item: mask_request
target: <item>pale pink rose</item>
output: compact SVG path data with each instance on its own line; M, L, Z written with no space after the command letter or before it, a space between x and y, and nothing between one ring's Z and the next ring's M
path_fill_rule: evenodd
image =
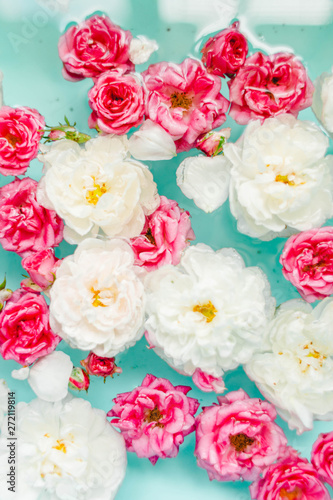
M322 228L305 231L290 237L285 244L283 251L280 257L280 262L283 266L282 270L284 277L288 280L295 286L302 297L308 302L313 302L316 300L325 298L333 293L333 227L322 227Z
M248 49L246 38L238 31L239 22L235 22L228 28L223 30L207 41L201 51L203 55L202 60L209 72L222 77L226 75L230 77L234 75L244 63L247 55Z
M88 123L90 128L98 127L102 131L106 133L122 135L127 133L131 127L136 127L143 121L144 111L144 106L143 89L137 77L131 74L122 74L121 71L113 70L102 74L95 82L95 85L90 90L88 94L89 98L89 104L93 111L89 118Z
M263 477L258 479L250 485L251 498L257 500L330 500L329 492L319 478L318 472L305 458L299 457L295 450L289 448L285 456L278 463L268 466L263 473Z
M195 143L194 146L198 149L205 153L208 157L213 157L223 152L223 148L227 140L230 136L231 128L227 127L218 131L212 131L199 137Z
M320 479L327 483L333 488L333 431L327 433L323 433L319 435L312 448L311 461L313 465L317 471L319 475Z
M0 188L0 242L5 250L16 252L24 257L34 252L38 252L47 248L58 246L63 238L63 223L54 210L49 210L41 206L36 200L37 182L29 177L18 179Z
M38 152L38 146L42 136L45 125L44 119L37 110L26 107L13 108L3 105L0 109L0 173L3 175L19 175L24 174L29 166L30 161L36 157Z
M112 377L116 373L122 373L122 369L116 365L114 356L110 358L108 357L104 357L98 356L94 353L90 352L86 359L80 361L80 363L86 370L89 376L90 375L100 376L104 377L104 382L107 375Z
M204 408L202 412L197 416L196 441L195 455L199 466L207 470L209 478L221 481L233 481L241 479L251 481L257 478L266 467L274 462L285 453L287 439L282 430L274 421L276 414L274 406L267 402L256 398L251 398L240 388L224 397L218 397L219 404Z
M170 135L176 143L177 152L186 151L192 148L197 138L201 135L221 125L225 120L229 102L220 92L221 88L221 82L220 78L209 73L201 63L188 57L180 64L163 62L152 65L142 74L146 91L146 117L162 126Z
M41 290L46 290L53 284L55 277L56 268L60 266L61 260L55 257L54 250L49 248L33 253L24 258L21 263L23 268L27 271L33 283L40 287Z
M115 404L108 414L109 417L116 417L111 420L111 424L119 428L124 438L128 451L135 452L139 458L147 457L154 465L159 458L168 458L175 457L178 453L179 445L183 443L184 437L193 431L195 426L195 420L194 416L200 404L195 398L186 397L191 388L186 386L174 386L166 379L147 374L140 386L128 393L120 394L113 400Z
M166 264L177 265L180 261L183 250L190 244L190 240L195 240L195 235L191 227L190 216L189 212L182 210L176 201L160 196L160 205L155 212L145 218L145 225L141 234L137 237L131 239L130 243L135 255L135 264L143 267L149 271L157 269Z
M79 367L74 367L70 376L68 385L69 389L81 391L82 390L88 391L88 390L90 383L90 379L89 375L83 368Z
M195 385L204 392L212 392L221 393L225 391L225 385L222 377L215 377L203 371L199 368L197 368L192 376L192 380Z
M103 15L94 15L78 25L72 26L60 37L58 47L60 58L64 64L63 69L63 75L67 80L76 81L89 77L94 78L111 69L118 68L130 71L134 69L134 65L129 59L129 48L132 37L131 32L123 30L112 22L109 18Z
M229 81L229 97L231 104L229 114L236 122L242 125L246 124L252 119L263 119L285 113L290 113L296 117L299 111L311 106L314 87L303 65L293 54L285 53L279 53L268 56L258 51L247 59L234 78Z
M23 365L30 365L39 358L52 352L61 340L61 338L53 333L49 324L49 309L42 295L18 289L13 294L0 313L0 352L4 359L12 359Z

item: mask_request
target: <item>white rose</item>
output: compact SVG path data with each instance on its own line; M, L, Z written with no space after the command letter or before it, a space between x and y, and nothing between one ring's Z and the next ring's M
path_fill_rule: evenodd
M159 47L155 40L151 40L146 37L142 35L138 35L137 37L132 39L130 43L129 53L129 57L130 61L134 64L142 64L148 61L153 52L157 51Z
M222 249L216 252L206 245L199 244L186 249L179 266L165 266L148 274L145 280L147 299L147 307L148 319L145 325L149 342L154 347L156 352L174 368L190 375L198 368L216 377L220 376L224 370L234 369L240 364L249 361L255 350L259 348L267 322L272 318L275 307L275 299L271 297L269 284L263 272L257 267L246 268L240 255L233 249Z
M55 351L36 361L30 369L28 377L28 382L37 397L46 401L53 402L59 401L67 396L69 379L72 373L73 365L69 356L61 351Z
M144 226L145 216L153 212L159 206L159 198L156 186L151 173L145 165L134 160L129 157L126 137L101 136L90 140L82 146L72 141L66 139L55 142L48 146L42 146L43 154L39 155L39 159L44 163L46 172L39 183L37 196L40 203L47 208L55 210L59 216L63 218L66 224L64 236L69 243L77 243L87 237L96 237L101 228L108 237L119 236L133 237L139 235Z
M144 271L134 265L134 255L132 249L125 241L118 239L103 241L96 239L87 239L78 246L74 254L65 258L56 271L56 279L50 291L50 323L52 330L61 337L73 347L84 350L91 350L99 356L111 357L131 346L142 336L142 328L144 317L145 298L143 285L140 276Z
M333 74L326 73L322 73L314 82L315 86L315 90L313 96L312 108L316 116L320 122L327 131L333 139Z
M226 144L224 153L231 162L230 205L231 211L238 221L237 227L239 231L250 236L266 240L279 236L286 236L322 225L333 213L333 184L331 170L333 166L333 156L324 157L328 144L328 139L314 123L296 120L292 115L282 115L275 118L269 118L261 126L260 121L250 122L240 140L235 144Z
M175 143L169 134L158 124L148 119L141 125L141 126L130 138L128 142L128 147L130 152L133 157L139 160L150 160L154 161L161 160L168 160L176 156L176 148Z

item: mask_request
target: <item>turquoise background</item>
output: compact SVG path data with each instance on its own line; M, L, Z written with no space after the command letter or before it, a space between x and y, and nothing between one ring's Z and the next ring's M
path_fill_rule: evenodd
M136 35L143 34L158 41L160 48L150 59L150 63L165 60L180 62L188 55L199 57L199 50L204 40L213 33L227 26L232 19L225 14L235 2L231 0L94 0L69 0L66 8L66 0L0 0L0 69L4 74L4 102L9 106L23 105L36 108L44 116L48 125L54 125L66 115L72 121L76 121L80 130L89 133L87 122L90 111L87 99L87 91L92 85L90 78L74 84L63 79L57 49L59 36L70 22L79 22L96 11L104 12L115 22ZM286 47L302 58L312 80L323 71L330 71L333 60L332 0L323 0L315 2L248 0L239 3L237 16L241 21L241 27L251 40L254 50L265 49L272 53ZM279 256L286 240L278 238L267 243L237 233L235 221L230 213L228 203L210 215L204 213L182 194L176 184L176 168L186 156L197 154L181 153L173 161L147 162L152 171L160 193L178 201L181 207L190 211L197 242L205 242L215 249L232 246L238 250L247 264L260 266L268 276L277 304L289 299L299 297L297 291L282 276ZM117 496L117 500L148 499L200 500L204 497L213 500L249 500L248 483L228 483L210 482L205 471L197 467L193 454L195 439L192 435L187 437L176 459L159 460L153 467L147 459L139 459L133 454L128 454L128 467L125 480ZM94 406L108 411L116 394L130 390L140 384L147 372L167 378L174 384L192 385L191 396L198 398L202 405L209 405L217 399L214 394L205 394L194 387L190 379L179 375L147 348L144 338L127 352L118 356L117 360L124 373L103 383L103 379L92 377L88 395L80 394ZM315 423L313 431L298 436L279 418L291 445L309 459L312 444L319 432L333 430L332 422ZM6 272L8 285L12 290L19 287L23 272L20 256L0 249L0 279ZM19 368L17 363L0 359L0 378L5 378L19 401L28 401L35 397L28 384L11 378L11 370ZM225 381L228 390L236 390L242 387L252 398L261 396L255 386L240 369L226 374ZM86 352L70 349L64 342L58 347L69 354L75 366L86 356ZM43 166L35 159L26 174L33 178L39 180ZM229 118L225 125L232 128L231 142L238 138L243 128ZM73 253L74 247L63 242L56 251L58 258ZM299 115L301 119L316 120L310 108ZM14 178L0 176L0 186L7 184ZM227 84L223 80L222 93L228 97ZM140 72L149 65L145 64L137 67Z

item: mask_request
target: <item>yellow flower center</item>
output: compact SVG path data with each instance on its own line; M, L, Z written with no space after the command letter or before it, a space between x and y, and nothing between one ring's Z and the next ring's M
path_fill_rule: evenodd
M175 92L170 96L171 104L171 108L175 108L179 107L188 110L192 105L192 100L191 98L187 96L185 92Z
M67 453L67 450L65 444L64 445L63 440L57 440L57 445L52 447L52 448L63 452L63 453Z
M20 142L20 138L17 137L9 132L5 135L5 137L11 146L15 148L18 141L19 142Z
M92 305L95 307L99 307L97 306L103 307L107 307L100 299L101 290L95 290L92 286L91 291L93 295L92 300Z
M96 183L96 181L94 177L93 178L93 188L89 188L87 193L86 194L86 199L90 205L91 204L96 205L103 194L105 194L108 190L105 183L100 184Z
M245 434L241 433L234 435L229 435L229 440L231 444L236 450L236 451L240 452L244 451L247 447L253 444L255 440L254 439L249 437Z
M289 179L288 175L282 175L278 174L275 179L276 182L281 182L290 186L294 186L296 185L294 181Z
M147 423L156 422L155 426L160 427L164 427L164 424L163 424L159 422L160 420L163 416L157 406L155 406L152 410L146 409L145 413L145 417L144 421L149 422Z
M193 307L193 312L198 312L202 314L206 319L207 323L211 322L215 317L216 316L217 310L210 300L208 303L204 304L198 304Z
M290 491L288 491L284 488L281 489L279 493L280 498L282 499L289 500L298 500L302 498L302 491L299 489L301 488L296 487L294 490Z

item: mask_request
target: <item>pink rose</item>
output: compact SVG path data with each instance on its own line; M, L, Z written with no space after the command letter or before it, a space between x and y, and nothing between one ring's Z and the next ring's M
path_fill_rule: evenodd
M221 125L226 119L225 114L230 103L220 94L221 86L221 79L209 73L201 63L188 57L180 64L163 62L152 65L142 74L146 91L146 117L162 126L168 132L175 142L177 147L177 152L186 151L191 148L199 136Z
M92 352L90 352L86 359L80 361L81 365L86 369L88 374L91 375L101 376L104 377L104 382L107 375L112 377L116 373L122 373L122 369L118 367L115 362L115 357L110 357L112 358L98 356Z
M235 22L228 28L223 30L207 41L201 51L203 55L202 60L209 72L222 77L226 75L230 77L234 75L244 63L247 55L248 49L246 38L238 31L239 22Z
M312 450L311 457L311 461L313 465L317 471L319 475L320 479L327 483L333 488L333 431L322 435L321 433L313 445Z
M222 377L215 377L203 371L199 368L197 368L192 376L192 381L198 388L204 392L212 392L221 393L225 391L225 385Z
M212 131L198 138L194 145L198 149L205 153L209 157L215 156L223 152L223 148L227 140L230 136L231 129L229 127L216 131Z
M60 37L58 47L60 58L64 64L63 71L64 78L71 81L77 81L89 77L95 78L106 71L116 68L124 69L124 71L130 71L134 69L134 65L129 59L129 48L132 37L131 32L123 30L112 22L108 17L104 16L95 15L78 25L71 27Z
M113 400L115 404L108 414L109 417L115 417L110 423L119 428L124 438L127 449L137 454L139 458L147 457L154 465L159 458L169 458L174 457L178 454L179 446L183 441L185 436L194 431L195 421L194 416L199 406L199 402L195 399L185 396L192 388L185 386L174 386L166 379L147 374L143 381L142 385L130 392L120 394Z
M322 227L322 228L305 231L290 237L285 244L283 251L280 257L280 262L283 266L282 270L284 277L294 285L305 301L311 302L330 296L333 292L333 227Z
M63 222L58 216L55 211L46 209L39 204L36 199L36 192L38 183L28 177L21 179L17 179L10 183L0 188L0 242L5 250L17 252L23 257L35 252L59 245L63 238Z
M304 458L299 457L296 451L289 448L285 457L277 463L268 467L263 473L263 477L258 479L250 485L251 498L257 500L330 500L329 492L320 480L317 472L313 466Z
M229 88L229 98L231 102L230 115L236 122L242 125L246 124L252 119L264 119L284 113L290 113L296 117L299 111L311 106L314 87L303 65L293 54L279 53L268 56L258 52L248 58L233 79L228 82Z
M53 333L49 324L49 312L48 307L42 295L18 289L13 294L0 313L0 352L4 359L12 359L23 365L30 365L39 358L52 352L61 340L61 338Z
M37 156L39 143L43 134L43 130L45 126L44 118L39 114L37 110L26 107L13 108L3 105L0 109L0 173L3 175L20 175L25 173L31 160Z
M282 430L274 421L276 414L274 406L267 402L254 398L250 399L248 395L241 389L224 396L218 397L219 404L204 408L197 418L196 441L195 453L199 466L207 470L209 478L221 481L233 481L241 479L252 481L257 478L264 468L276 461L285 452L287 440Z
M166 264L177 265L180 261L181 255L183 251L189 244L189 240L194 240L195 236L191 227L190 216L189 212L180 209L177 202L162 196L160 198L160 205L155 212L146 217L145 225L141 234L137 237L131 239L131 245L135 255L135 264L141 266L150 271L157 269Z
M68 385L69 389L81 391L82 390L88 391L89 386L90 384L90 380L89 375L85 370L80 367L74 367L70 376Z
M143 89L135 75L129 74L122 74L122 71L113 70L102 74L97 80L88 94L89 98L89 104L93 111L89 118L88 124L91 129L97 127L102 131L111 134L116 134L120 135L125 134L129 131L131 127L136 127L143 121L144 111Z
M27 271L33 283L37 285L42 290L46 290L53 284L55 277L56 268L60 266L61 260L55 257L53 249L48 248L35 253L33 253L24 258L21 263L23 268Z

